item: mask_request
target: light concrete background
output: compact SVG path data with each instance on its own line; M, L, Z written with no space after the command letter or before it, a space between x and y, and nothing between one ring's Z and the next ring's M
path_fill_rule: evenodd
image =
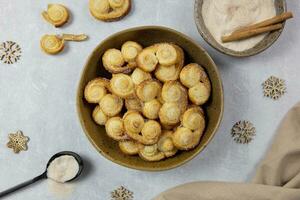
M294 12L295 18L289 21L281 37L270 49L254 57L239 59L223 55L210 47L204 42L198 33L193 18L194 0L134 0L132 12L122 21L111 23L104 23L96 20L89 14L87 1L73 0L0 0L0 42L11 40L17 42L22 48L23 53L20 61L12 65L0 64L0 191L33 177L43 171L49 157L56 152L64 150L71 150L79 153L89 162L83 178L62 190L71 192L60 197L48 182L44 181L6 198L10 200L36 199L51 200L59 199L86 200L105 200L110 199L110 192L122 184L134 192L135 200L147 200L166 189L186 182L204 180L245 181L250 180L257 164L264 154L274 136L275 130L286 111L299 100L300 88L299 76L300 72L299 58L300 34L300 5L298 0L287 0L289 10ZM75 105L76 88L84 65L88 56L98 43L113 33L124 29L142 25L160 25L173 28L193 38L205 48L216 62L223 80L225 95L225 108L224 117L220 128L215 137L205 150L193 160L179 168L168 171L152 173L128 169L117 165L105 159L94 149L85 136L78 120ZM41 52L39 45L40 36L47 33L87 33L91 39L81 43L69 43L66 49L62 54L55 56L50 56ZM55 29L41 18L40 12L51 2L64 4L72 11L72 21L61 29ZM229 131L235 122L242 119L251 120L257 129L257 135L254 141L248 145L239 145L233 142ZM287 94L277 101L263 97L261 83L271 75L277 76L286 80L287 86ZM30 139L28 151L16 155L6 147L8 133L21 129Z

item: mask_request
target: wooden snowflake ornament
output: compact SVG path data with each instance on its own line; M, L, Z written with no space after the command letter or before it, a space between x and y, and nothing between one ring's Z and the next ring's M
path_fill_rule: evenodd
M278 78L274 76L270 76L262 85L263 85L264 96L271 98L274 100L276 100L280 98L281 96L285 94L286 90L285 81L282 79Z
M13 149L13 150L15 153L19 153L21 151L26 151L27 149L27 144L29 140L29 137L22 135L24 134L20 131L15 132L17 133L10 133L8 137L9 137L9 142L7 143L7 147Z
M133 200L133 192L130 191L126 188L122 186L118 188L112 192L111 193L111 200Z
M252 123L248 121L240 121L236 123L232 128L231 134L235 142L243 144L247 144L251 142L256 134L256 130Z

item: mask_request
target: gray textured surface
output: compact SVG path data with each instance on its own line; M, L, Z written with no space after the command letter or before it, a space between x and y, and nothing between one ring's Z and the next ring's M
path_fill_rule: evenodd
M42 172L49 157L56 152L63 150L72 150L77 152L90 162L83 178L72 185L73 192L63 198L77 200L82 199L95 200L110 199L110 191L119 186L124 185L135 193L135 200L146 200L158 193L170 187L187 182L201 180L213 180L244 181L249 180L254 171L257 164L264 154L270 143L279 122L287 110L299 100L300 88L299 76L300 34L300 6L298 0L288 0L288 8L295 13L295 19L289 21L281 37L272 47L263 53L254 57L238 59L223 55L210 48L202 39L196 29L193 18L193 0L135 0L132 12L124 20L113 23L106 23L100 22L91 17L88 11L87 1L61 0L57 1L49 0L0 0L0 41L13 40L22 46L22 59L18 63L11 65L0 64L0 191L32 177ZM225 96L225 110L222 124L214 139L203 152L190 162L179 168L164 172L152 173L132 170L117 165L107 160L97 153L85 136L78 121L75 105L76 89L82 68L89 54L98 43L111 34L124 29L141 25L164 25L175 29L193 38L203 46L210 54L218 65L223 81ZM63 33L86 33L91 37L88 41L80 43L69 43L64 53L57 56L46 55L39 50L39 38L46 33ZM60 2L69 7L72 13L71 23L60 29L55 29L41 19L40 14L49 2ZM233 142L230 135L230 130L233 124L240 119L245 119L253 122L257 130L257 135L254 141L248 145L238 145ZM60 199L51 189L48 182L44 181L7 198L11 200L32 199L45 199L49 200ZM285 79L287 83L287 94L277 101L263 97L261 83L271 75ZM29 143L29 150L16 155L6 147L7 133L21 129L31 139Z

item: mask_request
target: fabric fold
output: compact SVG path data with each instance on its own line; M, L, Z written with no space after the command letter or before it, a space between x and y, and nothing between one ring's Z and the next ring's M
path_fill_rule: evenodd
M171 189L164 192L152 200L236 200L300 200L300 103L297 103L286 115L282 121L278 129L274 140L270 148L265 157L261 162L251 183L237 183L215 182L197 182L185 184Z

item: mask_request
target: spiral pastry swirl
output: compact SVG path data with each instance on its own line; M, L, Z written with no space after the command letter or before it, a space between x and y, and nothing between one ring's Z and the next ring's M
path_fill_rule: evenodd
M151 74L142 70L143 69L137 68L132 72L131 77L132 80L135 85L138 85L143 82L143 81L152 79Z
M123 57L126 62L130 63L131 66L137 66L136 61L135 61L138 55L142 50L143 48L139 43L132 41L128 41L124 43L121 48L121 52Z
M203 131L205 127L205 121L204 112L200 107L196 106L192 106L192 107L186 110L182 116L182 117L181 121L183 126L192 130L196 130L199 129Z
M162 135L159 140L158 143L158 147L159 151L163 152L166 157L170 157L176 154L177 150L173 142L172 136L173 138L173 133L174 132L165 130L166 131L163 131Z
M135 93L135 88L132 80L129 75L123 74L114 74L110 82L110 87L113 93L120 97L125 98L133 97Z
M161 107L161 103L156 99L154 99L149 101L148 101L144 103L142 107L142 111L143 115L149 119L156 119L158 118L158 114Z
M119 147L122 152L127 155L135 155L139 153L139 143L133 140L125 140L123 141L119 141Z
M64 41L55 35L45 35L41 38L40 43L41 48L45 53L50 54L56 54L60 52L64 49Z
M140 100L145 102L150 101L160 96L161 92L161 85L159 81L155 80L146 80L139 84L136 88L136 94Z
M125 134L125 128L124 130L123 120L119 117L113 117L109 119L108 119L105 125L106 132L108 136L117 141L121 141L127 139L128 139L128 135Z
M100 105L97 105L93 111L92 116L94 121L99 125L105 125L105 124L109 118L105 113L101 110Z
M121 112L123 105L123 100L119 97L113 94L107 94L101 99L100 103L100 107L101 109L107 116L112 117L117 115Z
M194 148L199 144L202 134L201 130L197 130L193 131L188 128L184 127L178 127L174 133L173 136L173 140L174 144L178 149L183 150L189 150Z
M59 27L63 25L68 22L69 17L69 13L66 7L60 4L49 4L47 10L48 11L43 11L42 14L43 18L48 22L55 26L55 27Z
M144 146L146 145L140 145L139 149L139 156L143 159L147 161L152 161L150 162L157 161L161 160L165 158L164 153L160 152L158 149L158 145L156 144L152 145Z
M85 88L84 93L85 99L90 103L99 103L102 98L106 95L108 91L107 89L109 86L109 80L108 80L104 78L97 78L88 82L88 83Z

